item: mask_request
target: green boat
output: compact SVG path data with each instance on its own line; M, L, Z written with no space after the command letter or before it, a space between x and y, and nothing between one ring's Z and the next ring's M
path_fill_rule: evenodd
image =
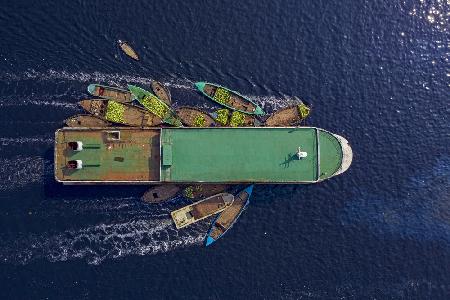
M259 183L302 184L319 182L340 174L348 169L352 160L352 151L348 143L343 137L315 127L249 127L227 128L223 127L203 128L141 128L112 127L108 128L64 128L57 131L55 138L55 179L66 184L132 184L167 183L184 184L211 183L218 184ZM74 143L84 145L81 151L73 148Z
M256 104L246 97L234 91L222 86L216 84L205 82L198 82L194 84L197 88L197 89L209 98L217 103L230 109L235 110L247 114L252 114L260 116L265 114L261 107Z
M128 85L128 89L134 96L137 101L149 111L157 116L163 120L163 122L177 127L183 127L181 120L177 116L175 112L163 101L156 97L155 95L148 91L139 87L132 85Z

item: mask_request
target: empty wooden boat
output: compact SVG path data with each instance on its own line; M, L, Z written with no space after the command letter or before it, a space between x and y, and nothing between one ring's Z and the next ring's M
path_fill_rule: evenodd
M205 243L206 246L209 246L223 236L234 224L248 204L253 189L253 185L246 188L235 196L232 205L223 211L212 223L211 227L206 236Z
M134 98L131 92L125 89L124 89L97 84L90 84L87 89L90 94L97 97L114 100L118 102L132 102Z
M226 193L222 193L214 195L182 208L171 212L171 215L173 219L177 229L180 229L187 226L204 219L213 215L221 212L232 205L234 198L233 194Z
M128 43L124 41L118 40L119 45L123 52L127 55L135 60L139 61L139 58L136 52Z
M130 104L122 103L113 100L99 99L94 99L90 100L83 100L79 102L80 106L92 115L107 121L130 126L149 127L156 126L162 124L161 119L145 110Z
M166 86L159 82L154 80L153 82L152 80L151 86L152 90L156 96L167 104L167 105L171 105L171 95L169 90Z
M196 108L190 107L180 107L175 110L175 112L180 119L183 124L187 126L194 127L208 127L215 126L215 122L213 118L208 114Z
M305 103L299 103L301 104L294 105L277 111L273 113L270 117L266 119L265 124L267 126L275 127L280 126L294 126L299 125L302 121L306 119L310 113L310 109Z
M219 85L206 82L198 82L194 84L197 88L197 89L209 98L217 103L226 107L230 109L239 111L246 114L263 115L265 114L261 107L256 104L246 97L238 93L227 88L223 87Z
M87 114L79 114L66 119L64 122L67 126L72 127L107 127L112 125L111 123L105 120L95 116Z
M170 184L162 184L164 185L159 185L151 187L149 190L147 190L141 198L142 201L149 203L159 203L170 200L171 199L175 197L182 192L184 186L180 185Z

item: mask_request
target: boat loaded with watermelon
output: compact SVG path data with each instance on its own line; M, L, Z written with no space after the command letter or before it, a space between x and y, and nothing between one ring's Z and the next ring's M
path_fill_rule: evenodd
M151 85L153 93L139 86L113 87L100 84L90 84L87 91L96 98L79 101L80 106L89 114L74 115L65 120L66 126L55 133L55 179L64 184L142 184L151 186L141 199L147 203L161 203L173 199L186 198L195 201L170 213L178 230L200 221L213 218L210 228L205 236L205 245L210 245L220 238L231 228L247 206L255 184L304 184L321 182L345 172L350 166L352 159L352 151L347 139L322 129L303 125L311 110L310 106L302 101L268 115L253 100L221 85L198 81L195 85L200 92L222 107L209 112L195 107L184 107L172 108L170 91L162 83L154 81Z

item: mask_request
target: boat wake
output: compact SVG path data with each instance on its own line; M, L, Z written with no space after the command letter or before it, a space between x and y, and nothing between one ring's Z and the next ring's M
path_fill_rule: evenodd
M30 70L20 74L14 74L8 73L0 75L0 81L13 82L17 82L31 80L39 82L46 81L70 82L74 82L86 84L95 82L120 87L124 87L129 83L133 83L149 87L153 79L150 77L113 73L91 72L78 72L72 73L65 71L49 70L45 72ZM285 95L277 96L243 95L254 101L268 111L279 109L298 102L298 98L294 96L289 96ZM59 97L55 96L51 98L42 99L34 98L26 100L17 100L17 98L11 99L7 101L4 100L0 101L0 106L19 105L42 105L51 106L74 109L79 108L75 102L71 103L55 99ZM186 91L195 93L194 81L186 78L171 78L162 83L167 85L170 89L177 90L182 93ZM80 99L81 97L73 92L70 88L67 92L59 96L67 98L70 94L72 98ZM210 101L204 99L205 103Z
M188 230L177 231L174 226L172 220L166 217L156 217L151 214L144 218L139 218L127 221L112 223L107 222L82 228L66 230L62 232L35 234L20 237L16 240L4 243L0 248L0 259L4 262L24 265L36 260L44 259L53 262L67 261L77 259L83 259L89 264L97 265L105 261L133 255L141 256L167 252L180 248L201 244L206 230L203 225L193 226Z

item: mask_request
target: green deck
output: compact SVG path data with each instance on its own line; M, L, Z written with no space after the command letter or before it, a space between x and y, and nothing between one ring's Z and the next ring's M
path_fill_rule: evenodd
M55 147L55 175L57 180L70 184L115 183L178 182L192 183L197 182L222 183L303 183L316 182L333 176L341 167L343 159L342 146L334 135L321 129L305 127L297 128L271 128L267 127L247 128L225 128L162 128L144 129L134 128L80 129L64 129L57 131ZM66 168L69 160L82 160L83 168L78 170ZM70 141L82 141L83 151L73 151L67 146ZM308 153L307 157L299 160L296 155L298 147ZM113 137L113 132L120 133L120 138Z
M335 148L336 143L340 144L332 134L313 128L225 128L179 129L166 129L162 130L161 140L163 147L162 157L164 162L170 162L170 165L164 164L161 171L161 180L168 182L310 182L318 181L318 172L325 171L327 175L323 175L321 179L331 176L334 168L341 165L342 157L341 147ZM296 159L295 154L299 146L308 153L307 157L301 160ZM317 132L319 132L320 140L320 171L318 167L318 157ZM169 151L164 151L165 147Z

